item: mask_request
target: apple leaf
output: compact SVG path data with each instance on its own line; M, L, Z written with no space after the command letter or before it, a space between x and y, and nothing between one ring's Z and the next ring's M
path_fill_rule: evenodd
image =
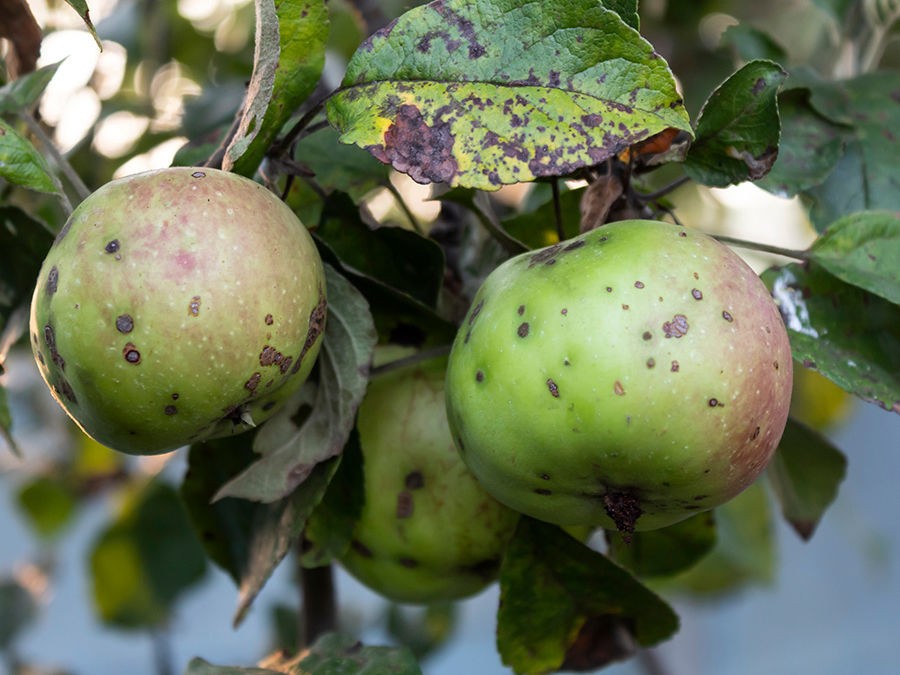
M637 0L602 0L602 4L607 8L618 13L625 23L636 30L640 29L640 20L638 10L638 4Z
M435 182L494 191L502 185L543 177L569 175L581 168L597 164L636 143L668 128L691 130L669 66L617 11L635 4L630 2L600 3L595 0L535 0L526 4L515 0L438 0L412 9L365 41L350 60L341 89L327 103L328 120L341 132L341 142L356 144L421 183Z
M708 511L667 527L645 532L636 532L629 535L630 541L626 542L621 533L611 531L608 535L610 549L609 555L618 563L640 577L651 577L672 575L689 568L709 553L716 543L716 532L714 512Z
M308 381L284 408L262 426L254 438L254 449L262 458L222 486L216 498L229 496L264 502L274 502L288 495L309 476L316 465L340 454L355 422L356 411L366 390L369 366L376 339L374 324L365 298L343 277L326 264L326 279L328 291L328 313L323 344L317 360L318 384ZM311 406L308 416L297 415Z
M39 599L16 579L5 577L0 579L0 654L4 653L13 643L18 634L36 619L40 608Z
M368 153L355 146L339 143L337 131L331 128L325 128L302 138L296 143L295 159L314 172L314 179L319 186L329 193L335 190L347 193L355 203L359 203L371 190L389 183L388 168Z
M199 657L195 657L189 663L183 675L283 675L283 672L263 668L228 666L220 666L212 664Z
M307 650L297 657L296 664L287 671L290 675L421 675L421 670L412 652L407 647L396 647L365 645L350 637L336 633L331 633L322 636Z
M33 105L40 97L47 85L53 77L62 61L46 66L15 79L0 88L0 114L16 113Z
M767 174L777 158L780 128L777 104L777 92L788 74L778 65L772 61L756 60L746 64L722 83L711 95L701 110L696 129L696 139L689 150L685 163L685 170L692 179L705 185L721 187L748 180L758 180Z
M787 59L787 55L783 47L766 32L744 23L728 26L721 38L723 45L729 45L743 61L751 61L759 59L763 59L780 63Z
M826 509L834 500L846 472L846 460L842 453L823 436L797 421L790 419L775 455L767 469L767 475L780 504L783 515L802 539L807 540L811 538Z
M766 271L763 277L778 304L789 335L794 359L805 367L815 369L844 389L887 410L900 413L900 307L864 290L845 283L813 263L808 268L795 264Z
M846 282L880 296L896 304L900 304L900 215L889 212L859 212L847 216L833 223L818 237L809 250L810 257L835 276Z
M329 25L328 12L324 0L256 0L256 44L254 56L254 67L237 131L225 151L222 168L245 175L253 175L265 154L285 123L314 90L322 71Z
M49 167L43 157L28 140L23 137L11 126L0 118L0 178L12 183L32 190L49 193L57 193L56 184L50 172Z
M624 569L554 526L523 517L505 554L500 573L501 593L497 633L498 649L504 663L520 673L544 673L561 669L593 670L630 655L638 645L650 646L670 637L678 628L678 617L663 600L642 585Z
M88 5L86 0L66 0L67 4L78 13L90 33L94 39L98 47L102 51L102 44L91 19Z
M50 539L60 534L71 521L78 507L78 496L72 486L61 477L48 473L44 475L39 475L22 485L17 494L17 500L20 513L25 516L34 531L43 538ZM0 412L0 424L2 424L2 412Z

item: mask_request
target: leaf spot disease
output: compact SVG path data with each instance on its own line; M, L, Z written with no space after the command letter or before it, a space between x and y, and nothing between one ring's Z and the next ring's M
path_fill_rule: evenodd
M442 182L449 183L457 174L458 166L453 154L454 136L449 122L436 122L430 127L419 110L415 105L405 104L399 107L393 122L384 133L383 146L373 146L369 148L370 153L384 163L390 164L399 171L406 173L418 183Z

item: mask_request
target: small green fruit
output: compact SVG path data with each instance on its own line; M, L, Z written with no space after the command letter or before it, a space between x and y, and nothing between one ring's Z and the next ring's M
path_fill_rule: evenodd
M73 212L46 257L34 292L30 328L32 346L40 372L60 404L88 435L105 445L127 453L148 454L163 452L192 442L240 432L268 418L307 377L320 347L327 306L323 266L308 231L273 193L249 179L218 170L181 167L138 174L110 182L91 195Z
M792 359L787 334L778 309L761 280L734 252L707 236L661 222L631 221L607 225L563 243L513 258L494 270L478 292L454 343L446 378L449 422L464 461L491 494L511 507L539 519L564 525L593 525L625 532L659 528L724 503L752 483L768 462L783 433L791 397Z
M444 395L445 357L383 373L373 378L359 411L358 424L363 460L365 503L354 531L352 545L340 561L351 574L378 593L399 602L420 603L458 599L479 592L496 578L504 549L512 535L519 516L488 495L459 459L447 423Z

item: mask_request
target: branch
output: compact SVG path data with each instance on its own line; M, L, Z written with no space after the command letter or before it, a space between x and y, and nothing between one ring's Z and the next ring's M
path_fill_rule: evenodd
M316 639L324 634L335 631L337 627L336 597L333 570L332 565L310 568L300 567L300 579L302 591L302 613L300 643L302 647L308 646L314 643Z

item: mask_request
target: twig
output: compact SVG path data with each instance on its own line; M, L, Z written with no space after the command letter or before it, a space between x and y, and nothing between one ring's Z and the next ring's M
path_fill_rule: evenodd
M712 234L711 236L721 242L742 248L764 252L801 260L805 260L809 259L809 255L808 251L784 248L768 244L739 239L723 235Z
M322 567L308 568L300 567L300 577L302 592L302 603L301 610L302 614L300 642L302 646L310 646L319 636L337 629L337 621L336 598L333 569L330 564Z
M475 212L482 224L488 231L509 254L514 255L526 252L530 249L524 244L504 230L492 208L490 203L490 199L487 193L478 191L472 201L476 208Z

